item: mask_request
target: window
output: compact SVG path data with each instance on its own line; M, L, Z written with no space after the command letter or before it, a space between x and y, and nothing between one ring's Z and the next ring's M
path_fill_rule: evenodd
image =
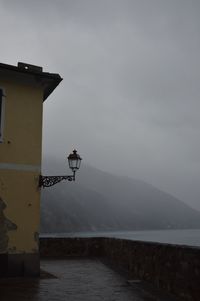
M4 93L3 89L0 88L0 142L2 142L3 138L3 127L4 119L3 121L4 117Z

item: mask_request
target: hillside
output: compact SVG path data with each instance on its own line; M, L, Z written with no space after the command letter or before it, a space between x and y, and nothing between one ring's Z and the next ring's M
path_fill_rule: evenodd
M92 167L83 165L80 171L77 175L77 181L72 183L66 182L60 183L50 188L42 189L41 218L41 232L66 232L89 231L123 230L154 229L171 229L194 228L200 228L200 212L196 211L181 201L166 193L142 181L113 175L101 171ZM44 174L67 174L62 163L49 158L44 164Z

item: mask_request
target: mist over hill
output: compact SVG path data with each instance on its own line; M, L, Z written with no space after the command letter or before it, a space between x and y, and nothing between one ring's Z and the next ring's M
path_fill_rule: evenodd
M142 181L113 175L83 164L80 170L77 174L77 178L76 182L63 182L49 188L42 189L41 216L41 233L50 232L65 232L121 230L158 229L171 229L200 228L200 213L176 198ZM54 175L65 174L69 174L62 162L51 158L46 158L43 163L43 174Z

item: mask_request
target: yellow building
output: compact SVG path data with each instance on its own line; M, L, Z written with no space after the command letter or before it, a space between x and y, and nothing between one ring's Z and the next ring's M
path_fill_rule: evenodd
M41 67L34 66L29 64L18 63L18 67L4 64L0 64L0 276L39 275L39 242L38 238L40 214L40 189L38 185L41 172L42 123L42 117L43 103L53 91L62 79L58 74L43 72Z

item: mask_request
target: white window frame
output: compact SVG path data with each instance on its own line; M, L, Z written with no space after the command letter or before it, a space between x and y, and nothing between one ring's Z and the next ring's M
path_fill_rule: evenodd
M1 87L0 86L0 90L2 90L2 94L1 107L0 125L0 143L4 142L3 141L4 128L5 112L5 89Z

